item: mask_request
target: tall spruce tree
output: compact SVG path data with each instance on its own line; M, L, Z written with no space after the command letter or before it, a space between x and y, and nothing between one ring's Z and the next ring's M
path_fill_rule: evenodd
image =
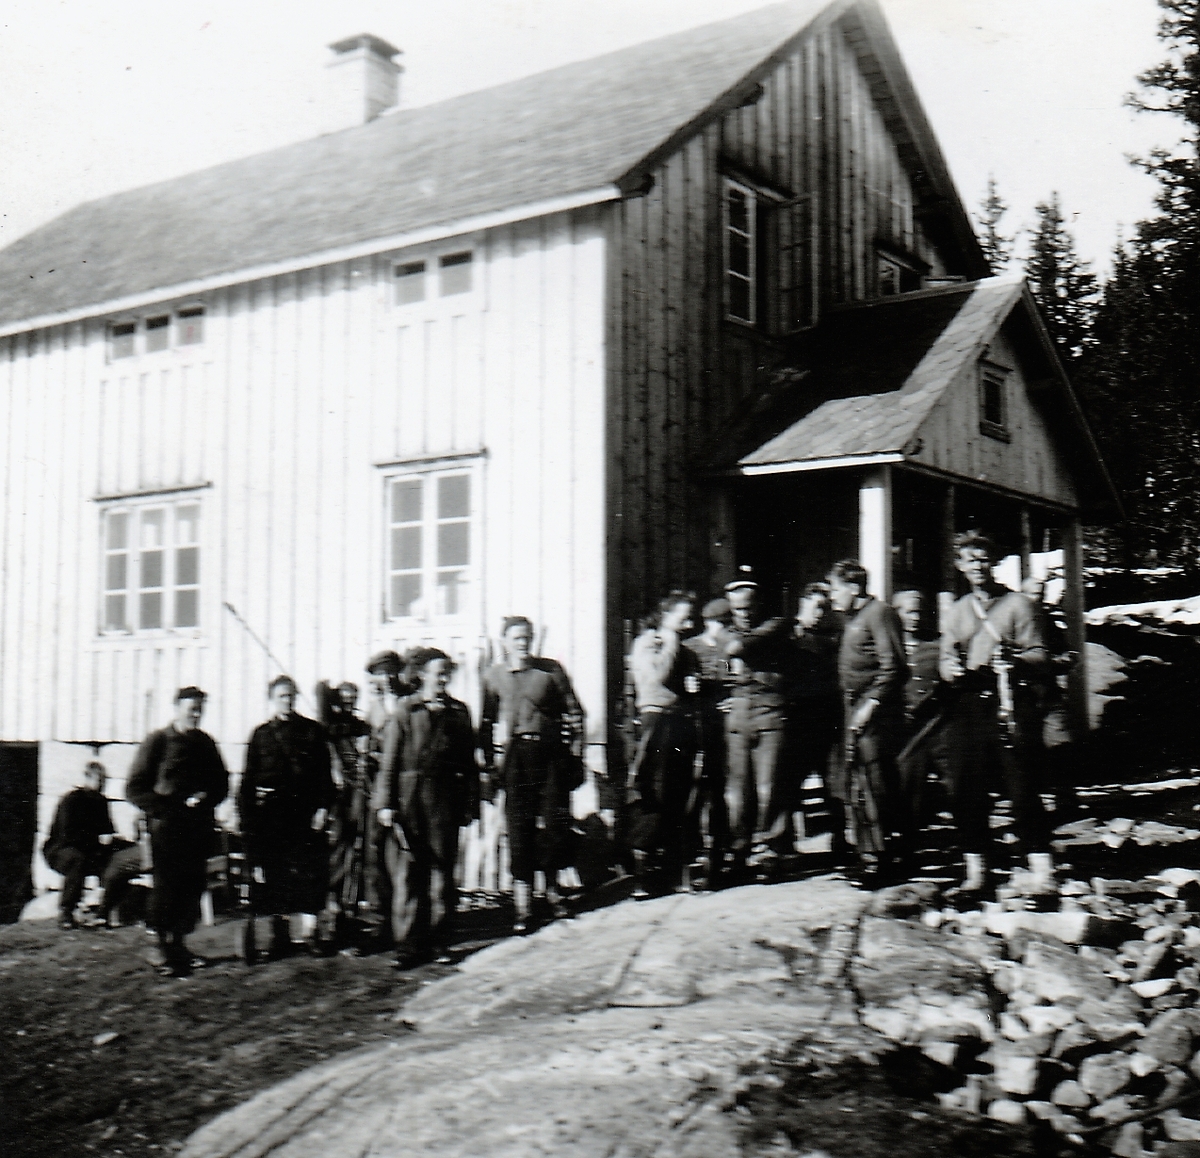
M980 244L994 275L1001 272L1007 265L1012 255L1014 236L1001 234L998 225L1009 209L1009 205L1000 197L994 175L989 174L985 194L975 215L980 228Z
M1030 287L1042 310L1049 330L1065 361L1074 361L1080 357L1088 340L1098 289L1095 276L1077 255L1073 236L1066 226L1058 193L1054 192L1048 200L1034 207L1038 220L1025 270Z
M1180 117L1183 133L1175 149L1158 149L1137 163L1158 180L1157 215L1140 223L1130 243L1118 247L1113 272L1095 312L1090 343L1075 374L1129 515L1122 533L1129 561L1175 564L1200 573L1200 160L1200 0L1157 0L1163 14L1158 32L1168 49L1167 59L1138 78L1143 91L1128 98L1133 108Z

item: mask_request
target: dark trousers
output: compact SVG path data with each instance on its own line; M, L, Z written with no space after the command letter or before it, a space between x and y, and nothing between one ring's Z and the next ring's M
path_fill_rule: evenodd
M752 844L777 840L786 823L779 795L778 776L785 739L784 720L770 716L762 719L743 721L734 717L727 726L726 802L732 849L743 855Z
M855 824L857 852L879 857L890 851L906 853L911 847L913 835L913 812L902 790L897 758L903 726L901 714L896 710L880 706L857 738L850 774L850 802ZM898 841L892 841L892 833L898 834Z
M60 912L63 919L69 919L80 902L86 877L90 875L101 876L111 855L111 849L100 845L98 850L86 852L75 848L67 847L44 851L43 856L49 866L64 877L60 899Z
M1022 851L1044 851L1049 848L1050 825L1037 788L1045 757L1040 735L1041 719L1036 705L1018 700L1014 706L1014 727L1010 734L998 718L998 694L993 690L962 690L949 709L945 739L951 806L963 851L985 852L989 844L989 790L995 785L1012 802L1015 831Z
M659 852L661 868L670 876L679 874L695 853L693 829L689 816L689 805L694 803L696 740L695 721L683 711L669 710L644 713L642 734L633 770L633 785L639 798L631 808L628 840L632 849L649 854Z
M384 834L380 833L376 813L370 808L369 793L365 787L348 787L343 790L334 813L329 880L329 889L339 908L347 915L368 914L368 920L386 920L390 911L392 890L389 876L383 864Z
M559 790L554 779L553 761L563 746L542 740L513 737L507 748L504 767L505 799L505 817L509 843L511 876L517 881L531 884L538 869L545 873L548 887L553 887L557 872L571 863L569 840L571 821L569 794Z
M198 823L178 823L155 819L150 821L153 886L148 923L161 937L168 935L183 936L193 931L200 916L200 899L207 886L207 859L212 846L212 825L211 816Z
M128 845L117 850L109 860L101 879L103 894L101 909L106 920L114 910L118 910L128 892L131 881L146 871L142 847L136 845Z
M700 719L700 739L702 751L701 773L695 784L688 812L688 842L693 849L698 850L703 847L705 832L709 839L710 853L713 864L719 866L721 856L729 842L728 812L725 798L727 771L725 726L724 715L714 707L705 707Z

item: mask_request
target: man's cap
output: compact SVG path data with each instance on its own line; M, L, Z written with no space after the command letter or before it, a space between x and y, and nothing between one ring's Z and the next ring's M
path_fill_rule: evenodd
M393 650L384 650L373 655L367 662L364 669L370 674L385 674L397 677L403 670L403 662L400 656Z
M207 693L195 686L186 686L180 688L177 692L175 698L175 702L180 702L186 700L192 700L203 701L207 699Z
M725 598L717 598L709 601L702 607L701 618L705 620L725 620L730 616L732 611L731 606Z
M758 585L752 578L752 568L748 565L741 565L738 569L738 577L725 585L724 590L726 594L742 589L757 589Z

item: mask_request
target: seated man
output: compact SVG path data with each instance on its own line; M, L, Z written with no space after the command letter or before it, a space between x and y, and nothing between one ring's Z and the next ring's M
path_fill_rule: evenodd
M60 900L60 926L66 930L77 927L74 912L82 896L85 879L88 875L101 876L111 856L114 830L107 800L104 795L105 769L98 761L91 761L84 767L84 786L74 788L63 797L57 808L49 835L43 848L43 856L49 866L64 877Z

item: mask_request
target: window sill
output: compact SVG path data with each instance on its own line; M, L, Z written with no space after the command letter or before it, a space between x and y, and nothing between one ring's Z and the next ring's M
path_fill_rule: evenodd
M1002 425L990 422L982 419L979 426L980 432L986 436L1005 443L1011 443L1012 437L1008 428Z
M202 628L168 628L118 632L112 631L97 633L92 642L98 646L134 645L158 642L196 642L203 639Z

